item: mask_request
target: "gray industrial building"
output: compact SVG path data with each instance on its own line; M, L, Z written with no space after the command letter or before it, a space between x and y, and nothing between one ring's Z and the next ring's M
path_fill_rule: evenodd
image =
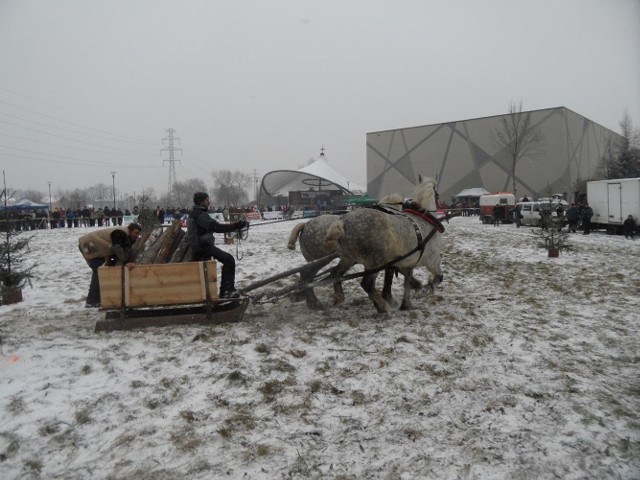
M419 174L436 178L441 199L448 202L460 191L470 188L484 188L492 192L512 191L511 159L504 150L495 145L493 132L501 128L501 121L507 114L452 122L367 133L367 191L370 196L380 198L389 193L398 192L408 195L412 192ZM609 145L616 145L621 138L618 134L564 107L522 112L544 137L537 155L524 157L517 163L516 172L517 196L545 197L552 193L563 193L568 200L573 200L574 189L578 181L597 178L601 161Z

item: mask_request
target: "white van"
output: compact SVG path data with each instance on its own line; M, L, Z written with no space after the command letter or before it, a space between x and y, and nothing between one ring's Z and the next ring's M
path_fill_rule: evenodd
M518 202L515 208L519 208L522 216L521 223L523 225L535 226L537 227L541 226L541 212L543 208L548 208L551 212L552 217L557 217L557 213L556 209L561 203L565 211L567 210L566 202L560 203L554 203L542 201L534 201L532 202Z

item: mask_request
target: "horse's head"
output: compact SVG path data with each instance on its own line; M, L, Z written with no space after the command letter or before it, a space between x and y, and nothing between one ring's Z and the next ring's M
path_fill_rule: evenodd
M436 194L436 180L429 177L425 178L419 177L420 182L416 188L413 195L412 200L422 208L428 211L437 211Z

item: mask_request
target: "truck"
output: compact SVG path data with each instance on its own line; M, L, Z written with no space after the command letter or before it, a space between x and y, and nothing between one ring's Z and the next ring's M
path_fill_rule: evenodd
M498 205L500 210L500 219L501 223L511 223L513 219L512 216L512 212L515 207L516 201L514 194L507 192L500 192L496 193L480 195L479 199L480 215L480 220L485 224L489 224L493 223L493 211L495 206Z
M631 214L637 225L640 218L640 177L632 178L612 179L587 182L587 200L594 213L591 221L593 229L604 229L610 234L622 234L622 225L626 218Z

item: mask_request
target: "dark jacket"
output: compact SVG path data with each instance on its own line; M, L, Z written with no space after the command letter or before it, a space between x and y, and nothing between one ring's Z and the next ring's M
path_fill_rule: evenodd
M207 248L216 244L212 233L223 233L232 232L238 229L239 222L228 224L221 224L209 216L206 208L198 205L195 205L190 213L187 222L187 233L190 246L194 254L207 249Z

